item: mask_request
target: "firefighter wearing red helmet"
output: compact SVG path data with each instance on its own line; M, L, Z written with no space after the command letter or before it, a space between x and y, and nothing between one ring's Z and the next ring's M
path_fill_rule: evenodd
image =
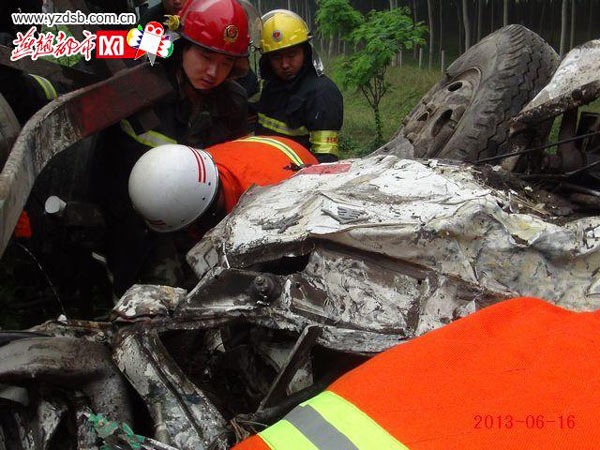
M236 74L236 81L243 86L249 97L258 91L258 84L256 76L248 67L248 60L242 56L248 56L249 41L259 41L262 22L253 6L244 0L218 1L208 2L204 0L188 1L179 13L181 24L180 34L185 39L199 46L219 54L236 57L233 73ZM247 74L241 77L237 74Z
M247 135L247 92L234 80L246 74L248 67L248 51L251 35L257 39L260 34L260 18L251 5L242 0L188 0L181 9L178 16L170 18L169 23L178 25L171 35L174 40L174 51L170 57L158 60L165 66L169 81L174 86L174 93L154 106L153 110L159 120L159 126L149 129L129 117L104 135L105 148L98 152L95 163L95 186L101 187L98 196L108 218L107 260L115 278L114 286L117 296L139 279L140 269L144 259L162 245L159 238L146 228L134 211L128 197L127 184L130 172L138 159L151 148L166 144L181 144L199 148L204 148Z
M237 0L220 0L216 1L192 0L186 3L180 12L181 22L181 35L186 39L198 45L219 53L236 57L247 56L250 37L248 21L244 8Z

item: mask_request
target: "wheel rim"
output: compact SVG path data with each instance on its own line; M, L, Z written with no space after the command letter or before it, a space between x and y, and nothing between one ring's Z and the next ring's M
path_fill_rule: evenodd
M441 86L434 92L422 101L404 124L403 133L415 148L415 154L424 157L434 157L440 154L456 130L465 112L471 104L478 89L481 77L479 70L473 68L463 72Z

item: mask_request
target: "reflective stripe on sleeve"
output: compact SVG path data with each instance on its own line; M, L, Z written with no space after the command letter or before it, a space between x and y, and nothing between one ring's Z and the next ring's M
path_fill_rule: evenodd
M317 447L293 425L289 422L285 420L281 420L276 423L262 432L258 433L262 440L269 446L271 450L321 450Z
M403 445L366 414L349 402L331 391L325 391L312 399L300 405L274 425L258 434L272 450L285 450L289 449L300 450L308 449L329 450L347 449L370 450L407 450L407 447Z
M399 442L384 429L366 414L354 405L345 399L330 391L325 391L307 402L324 417L324 419L331 423L341 432L345 435L361 450L375 450L379 449L396 450L407 450L407 447Z
M356 446L343 434L327 421L323 417L323 416L310 405L305 405L294 409L284 418L293 425L319 449L338 450L358 450Z
M311 151L314 153L328 153L333 154L339 157L339 148L338 143L339 139L339 135L338 131L328 130L321 130L317 131L311 131L310 134Z
M152 131L148 131L139 135L136 134L133 128L128 120L121 120L120 125L122 130L128 135L138 142L144 145L151 147L156 147L161 145L170 144L177 144L177 141L169 137L158 132Z
M34 74L29 74L40 86L44 92L45 96L46 96L47 100L53 100L58 97L57 93L51 82L45 78Z
M258 113L258 121L263 127L288 136L301 136L308 135L309 133L308 129L303 126L295 129L291 128L288 124L267 116L261 113Z
M274 139L263 137L258 137L249 137L237 140L240 142L252 142L261 143L273 146L279 150L283 153L295 164L299 166L304 164L303 160L300 157L292 148L281 142Z

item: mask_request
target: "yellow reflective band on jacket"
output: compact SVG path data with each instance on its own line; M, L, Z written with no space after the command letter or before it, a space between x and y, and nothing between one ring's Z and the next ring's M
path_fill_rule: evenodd
M339 135L338 131L328 130L321 130L317 131L311 131L310 134L311 151L314 153L328 153L333 154L339 157L339 148L338 143L339 139Z
M53 100L58 97L57 93L50 81L43 77L33 74L29 74L41 87L45 95L48 100Z
M263 137L246 137L248 138L238 139L238 141L243 142L254 142L261 143L273 146L279 150L283 153L295 164L299 166L304 164L304 162L293 149L285 144L274 139Z
M398 441L378 424L367 415L350 402L330 391L326 391L300 405L274 425L259 433L264 442L273 450L355 450L407 450L408 448Z
M262 126L266 128L288 136L301 136L308 135L309 133L308 129L304 126L294 129L292 129L289 125L285 123L269 117L261 113L258 113L258 121Z
M319 450L319 448L312 444L312 442L301 433L295 426L283 419L258 434L268 446L273 450Z
M156 147L161 145L170 144L177 144L177 141L162 134L158 132L152 131L148 131L139 135L137 135L128 120L121 120L120 125L122 130L128 135L138 142L144 145L151 147Z

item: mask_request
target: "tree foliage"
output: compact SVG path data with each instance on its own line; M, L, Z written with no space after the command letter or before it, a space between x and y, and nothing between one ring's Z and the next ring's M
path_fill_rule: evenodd
M354 48L354 52L341 62L343 88L354 87L361 90L374 113L376 125L376 140L379 145L383 140L379 104L384 94L389 90L390 86L385 80L385 73L395 57L402 49L411 49L415 44L423 45L427 27L420 22L415 24L411 18L409 9L404 7L381 11L373 10L364 15L354 9L347 0L320 0L316 18L320 33L328 37L337 34Z
M364 18L362 14L353 8L347 0L319 0L315 18L319 34L324 37L331 38L339 33L342 38L346 38L350 33L364 22Z

